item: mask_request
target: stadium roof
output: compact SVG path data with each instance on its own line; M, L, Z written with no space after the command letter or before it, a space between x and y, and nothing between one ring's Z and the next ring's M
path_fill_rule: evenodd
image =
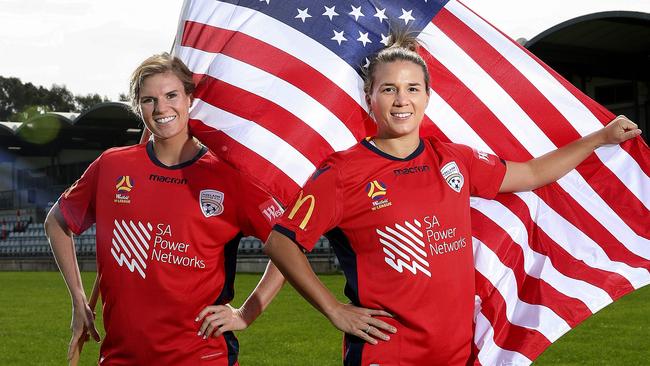
M80 114L76 113L55 112L39 115L23 123L19 122L0 122L0 149L12 155L31 156L53 156L63 149L80 149L103 150L113 146L118 146L136 143L139 139L142 131L142 124L140 118L132 112L125 103L117 102L107 102L98 104Z
M585 75L635 80L650 80L650 14L646 13L629 11L609 11L591 14L575 18L559 24L541 33L524 44L527 48L560 73L567 72L572 72Z

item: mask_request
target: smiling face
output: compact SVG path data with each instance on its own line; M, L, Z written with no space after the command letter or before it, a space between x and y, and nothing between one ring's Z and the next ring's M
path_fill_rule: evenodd
M155 140L164 140L177 139L184 141L189 138L188 129L189 109L192 102L191 96L186 94L184 90L183 84L173 72L169 71L162 73L154 74L144 79L140 90L139 103L143 119L147 127L153 135Z
M378 64L374 73L374 78L370 92L366 97L377 124L377 136L381 138L419 138L419 127L429 100L428 90L425 85L425 79L421 66L409 61L400 61Z

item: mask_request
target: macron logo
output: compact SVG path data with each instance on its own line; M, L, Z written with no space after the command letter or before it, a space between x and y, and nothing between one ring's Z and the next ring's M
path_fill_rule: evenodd
M149 245L152 236L153 226L149 223L144 224L140 221L136 222L132 221L127 222L123 220L114 220L114 224L111 253L120 267L125 266L132 273L137 271L142 278L146 278L146 273Z

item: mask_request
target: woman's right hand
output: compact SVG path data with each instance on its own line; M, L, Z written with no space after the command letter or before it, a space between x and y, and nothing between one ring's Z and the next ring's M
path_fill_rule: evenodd
M94 324L95 315L86 301L85 300L73 305L71 326L72 336L68 350L68 360L72 360L73 357L76 351L81 352L83 345L91 336L96 342L100 342L100 336Z
M332 310L327 312L327 316L334 326L345 333L356 336L373 345L378 343L377 339L387 341L391 339L385 332L394 334L398 331L395 327L381 320L374 318L376 316L392 317L393 316L384 310L370 309L355 306L351 304L340 304Z

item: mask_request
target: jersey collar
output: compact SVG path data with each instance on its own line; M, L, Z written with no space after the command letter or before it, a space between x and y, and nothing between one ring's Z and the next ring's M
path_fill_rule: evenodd
M168 166L161 162L156 156L153 149L153 141L149 140L147 143L146 148L147 154L151 161L156 165L162 168L172 170L180 169L188 166L192 164L198 160L207 153L208 149L204 146L202 146L198 153L191 159L182 163L170 166Z
M408 156L404 158L395 157L382 151L375 146L370 142L371 137L366 137L361 141L361 145L362 145L371 151L387 159L397 161L409 161L417 157L421 154L424 149L424 144L422 139L419 140L419 144L417 148Z

